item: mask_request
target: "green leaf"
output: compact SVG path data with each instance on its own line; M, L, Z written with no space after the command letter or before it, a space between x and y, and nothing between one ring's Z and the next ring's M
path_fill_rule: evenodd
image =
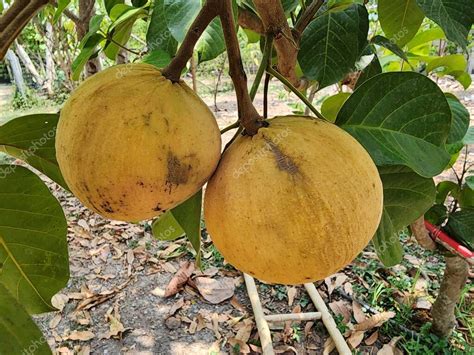
M447 233L463 244L471 250L474 250L474 208L465 208L450 215L447 225L442 229L446 229Z
M197 52L198 56L198 63L200 63L211 60L215 58L226 50L225 41L223 32L219 18L215 18L206 29L199 40L195 48Z
M468 64L466 58L461 54L454 54L441 57L437 57L429 61L426 70L428 73L436 70L438 75L451 75L455 77L463 86L466 90L470 85L472 80L469 74L466 72ZM441 71L436 69L445 68Z
M185 232L187 237L191 243L197 254L196 259L197 264L200 265L201 257L200 245L201 241L201 223L202 201L202 188L200 191L178 206L172 209L173 216Z
M442 29L438 26L434 27L418 33L416 35L411 41L407 43L407 47L409 51L419 46L427 44L432 42L435 40L444 39L445 35Z
M474 175L473 175L466 177L466 180L465 180L468 187L474 190Z
M281 0L283 8L286 14L287 13L288 13L295 10L299 4L299 0Z
M163 68L171 62L171 58L169 54L166 51L158 49L159 50L153 50L143 57L142 62L154 65L159 68Z
M463 209L471 207L474 207L474 190L467 186L464 186L461 190L459 194L459 206Z
M43 355L52 354L47 342L42 333L35 323L30 317L22 306L10 293L0 282L0 354L28 354Z
M357 88L363 83L374 76L378 74L382 73L382 68L380 64L380 62L376 54L368 66L363 69L360 74L355 86L355 90Z
M114 6L118 4L123 4L124 2L124 0L104 0L104 3L107 14L110 16L111 11Z
M167 22L167 26L171 33L174 38L179 42L183 41L187 31L194 19L198 13L201 7L200 0L164 0L164 9L165 15Z
M439 226L443 224L447 217L448 213L446 206L443 204L435 204L426 212L424 216L425 220L430 222L430 223L434 225Z
M73 75L72 76L72 80L79 80L82 71L87 62L97 51L97 47L105 38L100 34L97 33L90 36L85 43L81 50L79 54L73 62L71 67Z
M321 108L321 112L324 117L330 121L334 122L340 109L344 103L351 94L349 93L342 92L337 94L330 96L323 101Z
M57 8L53 18L53 24L55 24L58 20L63 12L66 8L71 2L71 0L58 0L57 4Z
M383 47L389 50L398 56L405 61L408 62L408 59L404 51L394 42L390 40L385 37L379 35L375 35L371 40L371 43L373 43Z
M472 0L415 0L426 16L439 25L444 31L448 39L456 43L460 46L465 49L468 43L467 39L470 28L471 29L474 19L474 8Z
M183 236L185 233L181 226L176 220L172 212L173 211L168 211L155 220L152 225L152 231L155 238L162 240L171 241Z
M25 307L29 314L37 314L56 310L51 303L51 297L66 285L69 277L69 262L67 244L67 224L62 208L41 179L29 170L20 166L2 165L0 169L0 174L5 177L0 180L0 260L1 269L0 281L11 293L15 299Z
M105 16L103 15L94 15L89 22L89 30L83 38L80 43L79 47L82 49L85 45L90 37L96 34L99 30L101 28L102 22Z
M470 121L470 116L469 112L460 101L456 98L451 97L447 97L448 104L449 104L452 115L452 122L448 137L446 143L451 144L461 142L466 134L469 127Z
M367 46L368 23L368 13L364 6L358 5L353 5L338 11L335 10L327 12L313 20L305 30L302 35L298 57L298 61L306 77L311 80L318 80L320 88L336 83L340 80L349 72L353 69L363 50Z
M381 26L386 36L402 47L414 37L419 29L424 17L423 13L416 3L416 0L378 0L378 13Z
M433 177L443 171L450 159L449 154L443 149L451 124L451 112L445 96L435 83L425 76L414 72L392 72L377 75L363 83L348 99L339 112L336 123L357 139L367 150L377 165L404 165L409 167L420 175L427 177Z
M155 0L152 13L147 32L146 37L147 46L150 51L158 50L162 50L168 53L170 57L174 56L176 52L178 43L172 35L168 28L165 13L164 0Z
M451 181L441 181L436 187L436 198L435 202L438 204L442 204L446 202L445 201L448 195L451 194L451 196L456 198L459 194L459 186L455 183Z
M384 194L384 204L382 220L380 225L374 238L374 244L377 253L382 262L387 266L392 266L400 262L403 254L403 250L399 239L398 232L424 214L432 205L435 198L435 186L432 179L424 178L418 175L406 167L396 166L391 167L380 167L379 172L383 184Z
M474 126L470 126L466 134L463 139L463 143L466 145L474 144Z
M382 216L381 221L375 235L372 240L377 255L384 265L389 267L400 263L403 257L403 248L401 244L399 235L393 226L390 218L384 209Z
M64 188L68 189L67 185L61 173L56 159L55 142L56 129L59 118L59 114L35 114L33 115L22 116L9 121L0 127L0 151L10 155L25 162L46 175Z

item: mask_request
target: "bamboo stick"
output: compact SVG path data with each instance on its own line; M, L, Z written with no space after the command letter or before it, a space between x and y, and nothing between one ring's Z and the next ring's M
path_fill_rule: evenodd
M306 283L304 285L308 293L316 308L322 314L322 320L332 339L333 339L339 354L346 355L350 355L352 354L344 338L338 329L336 324L328 309L313 283Z
M256 287L254 279L250 276L244 273L244 278L246 285L247 290L249 297L253 310L256 323L260 339L262 350L264 355L274 355L270 330L266 321L265 318L260 300Z
M297 321L305 321L318 320L322 318L322 314L319 312L308 312L306 313L299 313L281 314L265 315L264 317L267 322L276 322Z

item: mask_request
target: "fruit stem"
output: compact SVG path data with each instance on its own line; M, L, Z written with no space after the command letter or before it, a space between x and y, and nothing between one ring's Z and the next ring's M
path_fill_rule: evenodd
M257 133L258 129L264 125L260 116L253 104L247 88L247 78L242 63L239 44L234 20L232 10L231 0L223 0L221 3L222 9L220 15L229 61L230 75L234 84L237 98L239 119L247 135L253 136Z
M193 54L195 45L206 28L214 18L218 16L222 5L220 0L207 0L189 29L176 55L167 67L162 70L162 75L174 83L179 82L181 74L187 63L191 58Z
M230 130L237 128L240 126L240 122L238 121L235 122L224 128L219 132L222 134L223 134Z
M250 92L250 96L253 102L255 97L262 78L265 71L271 61L271 56L273 45L273 36L270 34L265 37L265 43L262 60L259 67L257 72Z
M305 96L303 93L302 93L297 89L282 75L270 66L270 67L267 68L267 72L278 79L303 101L316 116L321 119L326 120L326 119L309 101Z

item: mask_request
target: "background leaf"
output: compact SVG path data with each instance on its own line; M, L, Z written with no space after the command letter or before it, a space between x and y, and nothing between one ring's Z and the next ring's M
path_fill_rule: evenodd
M382 73L382 68L380 64L380 62L376 54L374 57L367 67L366 67L362 70L356 83L355 88L357 88L363 83L372 77L378 74Z
M340 80L349 72L353 69L363 50L367 46L368 23L368 13L364 6L358 5L353 5L338 11L330 11L312 21L302 34L298 59L300 65L306 77L311 80L318 80L320 88L333 84Z
M3 177L0 181L0 263L1 267L0 283L8 289L16 300L23 305L29 314L36 314L55 310L51 303L52 296L65 286L69 278L69 261L67 245L67 224L62 208L46 186L34 173L24 167L11 165L0 165L0 173Z
M472 0L415 0L426 16L439 25L444 31L448 39L456 43L461 47L466 48L468 43L467 37L474 21L474 8Z
M465 208L450 215L447 224L443 229L445 229L447 233L463 244L471 250L474 250L474 208Z
M419 174L426 177L432 177L443 171L450 159L449 154L443 149L451 124L451 112L444 94L433 81L423 75L411 72L393 72L376 75L362 84L348 99L339 112L336 123L356 138L368 151L377 165L404 165L409 167Z
M79 80L82 71L88 60L96 54L98 50L98 46L101 42L105 40L105 37L97 33L90 36L81 48L80 54L76 57L71 66L72 72L73 73L72 78L74 80Z
M149 23L149 25L146 36L146 40L149 51L160 50L167 52L170 57L174 56L176 52L178 43L169 30L167 24L164 5L164 0L155 0L154 2L153 11Z
M424 14L416 3L416 0L378 0L378 14L381 27L388 38L392 40L398 45L402 47L412 39L416 34L424 18Z
M325 118L332 122L334 122L340 109L344 103L350 95L350 93L341 92L337 94L330 96L324 100L321 106L321 112Z
M400 166L395 166L391 167L380 167L379 172L383 184L384 200L383 218L375 237L374 243L378 256L386 266L391 266L396 264L401 261L402 253L402 249L399 239L398 232L411 223L423 214L432 206L435 199L436 189L432 179L421 177L408 168Z
M0 127L0 151L4 152L29 164L46 175L64 188L68 189L67 185L62 176L56 159L55 142L56 127L59 119L59 114L35 114L33 115L21 116L10 121Z
M398 56L405 61L408 62L408 60L407 56L403 50L394 42L383 36L377 35L371 39L371 43L373 43L383 47L389 50Z
M470 122L470 116L469 112L459 100L453 96L449 95L447 99L452 115L452 122L446 144L453 144L462 141L468 130Z
M167 26L171 33L174 38L179 42L183 41L187 31L199 11L201 7L200 0L164 0L164 9L165 15L167 22Z
M215 18L206 29L196 45L195 50L198 55L198 63L200 63L211 60L215 58L219 55L224 52L225 48L225 43L224 36L220 20L219 18Z
M51 351L45 338L40 330L24 309L0 282L0 354L31 354L40 355L51 354Z
M151 64L155 66L160 69L163 68L171 62L171 57L166 51L158 49L150 52L141 59L145 63Z

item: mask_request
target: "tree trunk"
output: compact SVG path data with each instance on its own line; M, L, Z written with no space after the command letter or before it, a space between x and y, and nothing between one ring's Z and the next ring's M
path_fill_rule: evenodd
M53 87L55 76L55 66L53 58L54 42L54 35L53 28L51 22L47 21L45 27L45 44L46 48L45 53L46 75L45 81L43 86L47 93L51 97L54 93Z
M42 86L44 81L30 57L22 45L16 41L15 40L16 52L17 54L20 59L27 70L32 74L33 78L38 85Z
M455 307L459 299L462 290L466 282L469 269L468 264L463 258L456 256L452 257L445 257L446 263L446 267L438 296L435 302L431 313L433 318L433 332L439 336L446 337L450 335L456 323L455 313Z
M18 91L23 98L26 98L26 89L23 77L22 69L20 63L19 59L13 51L9 49L6 53L5 59L6 59L10 67L14 82Z

